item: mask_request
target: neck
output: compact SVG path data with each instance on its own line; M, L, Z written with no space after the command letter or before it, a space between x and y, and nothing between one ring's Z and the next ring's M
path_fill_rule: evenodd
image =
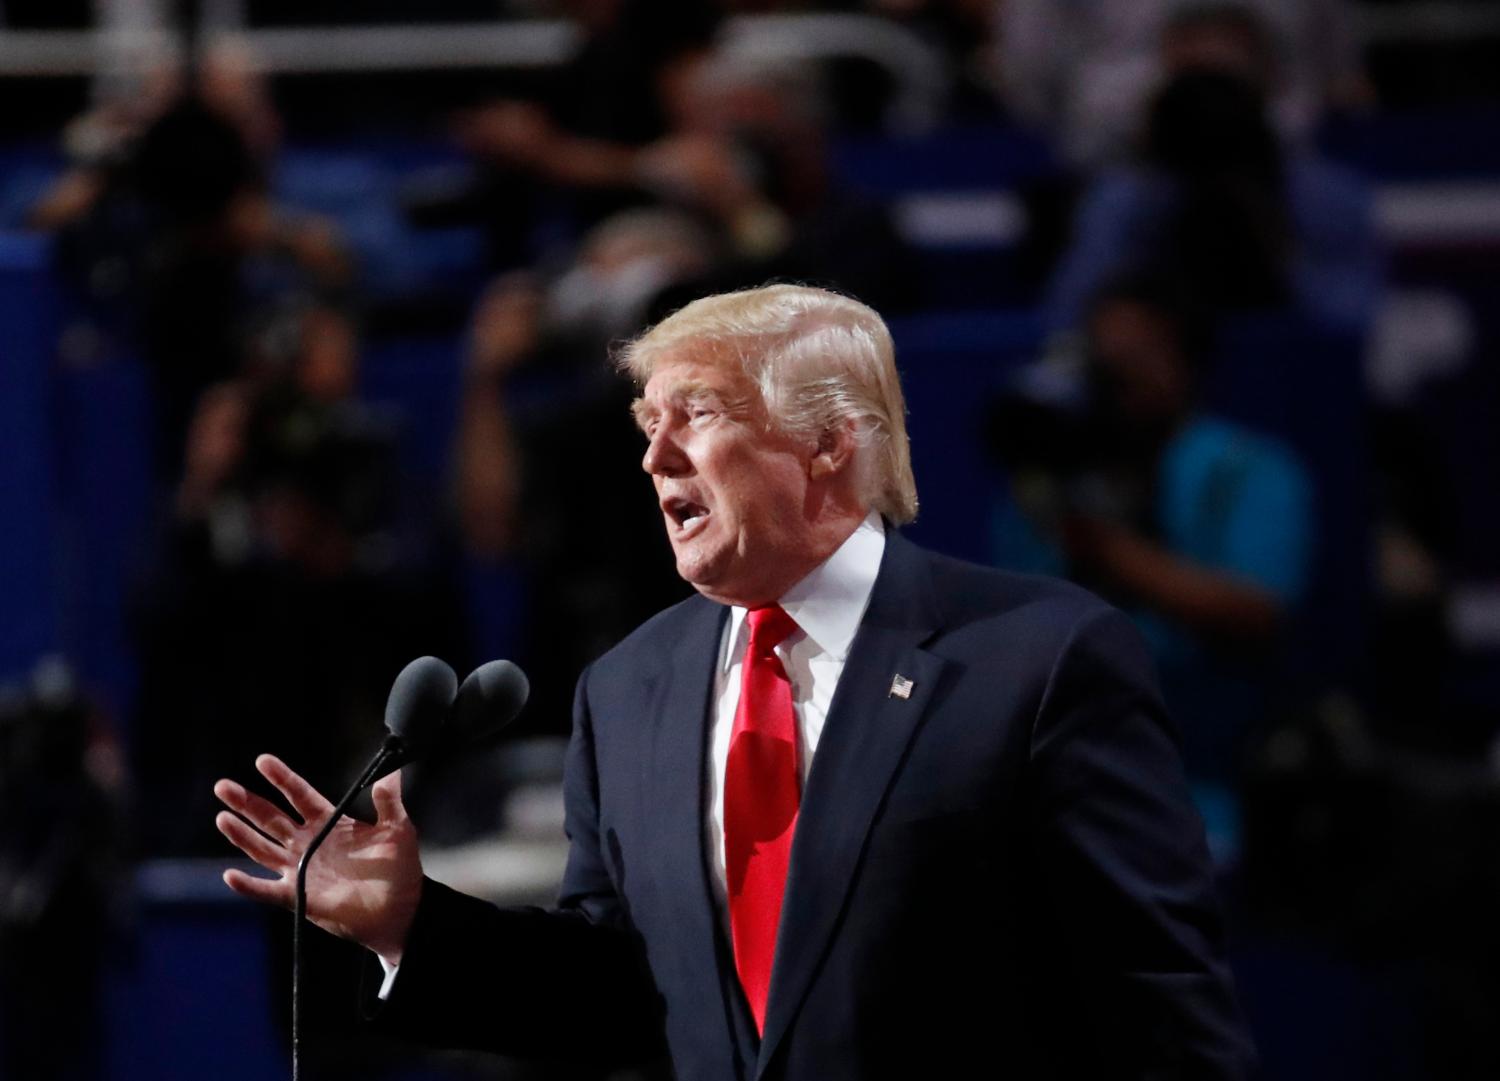
M820 522L813 532L815 543L809 547L809 557L798 573L790 574L781 591L783 592L824 562L853 534L869 513L868 508L851 508L848 512Z
M784 594L834 554L854 532L869 513L870 508L852 505L839 512L821 515L816 521L808 523L805 544L800 546L795 556L782 560L775 574L752 589L730 595L699 590L711 599L724 604L753 608L777 603Z

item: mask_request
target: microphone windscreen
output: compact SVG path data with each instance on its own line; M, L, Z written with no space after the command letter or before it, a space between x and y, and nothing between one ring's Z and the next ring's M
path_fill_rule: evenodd
M455 744L468 745L478 744L497 734L519 714L529 695L529 681L520 668L509 660L495 660L482 665L471 673L459 687L449 725L451 730L449 734Z
M390 732L401 739L407 750L407 758L416 757L439 738L455 699L457 691L457 678L451 667L435 657L424 656L410 662L396 677L389 695L385 715L385 725Z

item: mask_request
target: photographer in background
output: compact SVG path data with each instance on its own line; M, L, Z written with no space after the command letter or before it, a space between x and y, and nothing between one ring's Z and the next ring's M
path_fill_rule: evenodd
M1067 331L1078 327L1089 301L1105 283L1123 273L1167 273L1193 283L1201 300L1222 311L1289 305L1326 325L1355 333L1366 330L1374 316L1383 281L1383 260L1369 187L1362 178L1278 130L1271 97L1276 50L1269 26L1246 7L1223 5L1178 13L1162 36L1160 60L1165 78L1149 97L1131 158L1100 171L1089 183L1073 215L1069 241L1054 270L1045 303L1050 330Z
M255 59L233 46L219 44L184 70L163 62L131 93L124 93L73 121L63 136L71 167L31 206L29 226L57 234L56 264L64 285L81 301L90 321L139 352L152 372L158 472L168 483L180 467L185 435L203 391L236 375L247 353L247 329L267 309L294 292L338 292L350 287L356 270L334 223L280 203L271 189L280 148L281 123Z
M1192 779L1227 786L1236 775L1242 737L1264 711L1284 630L1303 593L1313 537L1310 481L1301 463L1280 443L1198 409L1199 377L1211 343L1208 329L1182 293L1168 279L1121 279L1096 296L1086 321L1084 356L1071 364L1045 361L997 404L991 425L994 449L1006 469L1017 514L1000 516L997 538L1001 564L1067 574L1134 614L1154 647L1168 702L1183 728L1185 761Z
M140 621L142 676L135 749L151 855L186 855L213 850L215 839L190 818L222 763L244 752L245 740L270 738L313 761L321 775L338 780L377 730L391 676L411 654L442 651L455 635L444 589L434 588L402 531L394 427L354 397L359 344L347 314L315 301L286 307L256 333L244 376L205 390L191 423L163 561Z

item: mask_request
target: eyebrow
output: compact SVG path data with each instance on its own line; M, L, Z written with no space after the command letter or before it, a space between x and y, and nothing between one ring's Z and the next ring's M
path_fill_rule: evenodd
M738 403L726 399L722 392L702 382L695 380L685 380L671 386L664 396L669 406L679 406L695 400L712 399L720 402L728 409L734 409ZM631 402L631 412L638 427L644 429L648 422L660 415L660 409L657 404L643 397L638 397Z

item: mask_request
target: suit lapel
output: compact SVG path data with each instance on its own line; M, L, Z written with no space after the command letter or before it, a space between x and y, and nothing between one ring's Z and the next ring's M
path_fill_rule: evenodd
M695 598L693 612L678 643L655 678L647 698L655 721L650 759L642 775L646 810L660 844L652 860L666 884L682 956L679 973L691 983L692 1001L723 1004L723 1009L706 1008L703 1015L705 1022L723 1027L722 1038L714 1040L729 1054L737 1044L730 1031L729 1011L734 1005L725 999L726 984L718 965L720 933L706 867L704 795L712 692L727 607ZM739 1069L725 1070L723 1077L739 1076Z
M805 788L792 851L757 1073L764 1071L802 1002L837 927L867 835L940 675L945 662L920 648L939 626L928 566L922 552L891 530L875 587L836 690ZM904 697L891 691L897 676L909 681Z

